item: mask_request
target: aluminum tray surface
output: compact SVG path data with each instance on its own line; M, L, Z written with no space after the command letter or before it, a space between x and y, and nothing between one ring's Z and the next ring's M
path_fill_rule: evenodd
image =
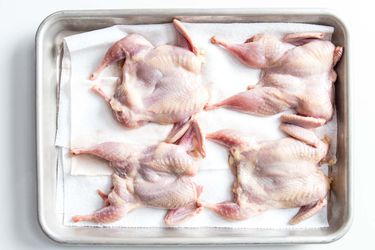
M350 226L352 211L352 204L351 167L349 159L349 102L348 98L349 84L349 62L348 35L344 24L332 14L316 11L296 10L292 11L280 10L235 9L229 10L169 10L106 10L84 11L62 11L52 14L43 21L36 34L36 67L37 142L38 176L38 213L40 225L45 233L55 241L63 243L118 245L238 245L267 243L271 244L286 243L290 244L299 243L325 243L335 241L344 235ZM62 43L63 38L70 35L111 26L117 24L151 24L171 22L174 17L186 22L213 22L217 23L240 22L289 22L319 24L333 26L335 30L332 39L333 43L344 47L345 53L336 68L338 79L335 85L335 93L338 124L338 135L337 162L335 166L330 169L329 175L334 179L328 205L329 228L284 230L280 229L233 229L217 228L179 229L155 228L146 229L122 228L96 228L84 227L80 228L64 226L62 218L56 212L57 160L57 151L54 145L57 115L57 92Z

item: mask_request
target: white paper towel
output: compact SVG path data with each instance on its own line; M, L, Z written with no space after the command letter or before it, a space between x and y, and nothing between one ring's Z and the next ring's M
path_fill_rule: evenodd
M113 43L128 33L136 32L144 36L156 46L167 43L174 44L176 36L175 29L171 24L160 24L158 25L122 25L76 35L65 38L65 49L61 82L60 103L56 145L67 148L88 146L105 141L116 141L146 145L154 144L165 138L171 127L154 124L150 124L138 129L129 130L119 125L113 118L109 108L102 99L90 91L92 84L98 84L108 93L112 93L115 84L120 73L118 65L114 65L105 70L97 82L87 81L88 76L97 67L106 51ZM294 32L321 31L332 34L333 28L324 26L288 23L226 24L186 24L185 25L198 47L206 52L206 62L203 71L207 86L211 93L212 103L244 90L248 84L257 84L260 71L248 68L221 48L210 43L209 38L213 35L239 44L255 33L266 32L281 35ZM64 216L66 224L72 225L70 220L73 215L91 213L102 206L102 202L95 192L96 188L108 189L110 185L109 176L74 176L70 175L107 175L111 173L106 162L85 156L71 158L65 151L64 158ZM219 109L214 111L202 112L198 116L204 131L210 132L225 128L237 129L263 139L276 139L284 137L278 128L280 114L268 117L258 117L224 109ZM228 170L227 160L228 152L223 148L211 142L207 142L207 157L200 161L201 170L196 178L199 183L204 185L203 200L215 202L231 199L231 185L234 178ZM237 222L228 222L207 211L182 225L188 227L227 227L272 228L288 227L287 222L295 214L298 209L273 210L245 221ZM137 210L128 215L121 221L111 224L111 226L150 227L162 227L165 210L145 208ZM306 228L327 226L326 208L318 215L296 226ZM320 129L322 134L330 134L332 138L336 138L336 123L333 119L327 128ZM80 223L75 226L87 225L91 223Z

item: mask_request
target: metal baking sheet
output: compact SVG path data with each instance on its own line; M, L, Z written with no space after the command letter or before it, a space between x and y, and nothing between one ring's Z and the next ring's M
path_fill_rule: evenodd
M228 245L265 244L326 243L334 241L343 236L350 227L352 216L352 191L350 155L349 118L349 57L348 34L344 24L332 14L319 10L276 10L242 9L176 10L168 9L166 10L105 10L83 11L61 11L48 16L41 24L36 35L36 94L37 116L37 149L38 171L38 215L40 224L45 234L56 242L82 244L129 245ZM335 30L332 39L333 43L344 47L345 53L336 68L338 79L335 85L335 92L338 123L338 137L337 162L335 166L330 169L329 175L334 179L328 203L328 228L312 229L253 229L197 228L192 229L142 228L112 228L68 227L63 225L63 220L56 212L57 162L57 150L54 145L57 115L57 93L59 73L59 61L61 54L62 41L65 36L120 24L151 24L171 22L174 17L186 22L213 22L217 23L242 22L289 22L319 24L333 26Z

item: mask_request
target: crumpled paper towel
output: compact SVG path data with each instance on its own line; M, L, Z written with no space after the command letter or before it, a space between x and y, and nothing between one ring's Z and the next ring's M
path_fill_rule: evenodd
M98 80L94 82L87 80L90 73L97 67L108 48L115 42L129 33L138 32L156 46L164 44L174 44L176 40L176 32L172 24L157 24L153 25L121 25L71 36L65 38L61 79L58 124L56 139L56 145L65 148L62 152L64 175L64 220L67 225L97 225L90 223L72 224L71 219L72 215L91 213L102 206L102 202L95 192L97 188L108 190L110 186L110 179L108 175L112 172L107 166L106 162L88 156L70 157L66 148L85 147L105 141L116 141L144 145L154 144L164 139L171 127L154 124L149 124L138 129L126 129L115 121L107 104L89 89L94 84L99 84L108 94L112 93L120 72L118 65L114 64L105 70ZM248 85L257 83L260 71L248 68L221 48L210 43L209 38L213 35L239 44L255 33L266 32L281 36L286 33L314 31L333 32L333 27L306 24L286 23L272 23L198 24L184 23L199 48L205 51L206 64L204 65L203 74L206 79L205 83L211 94L212 103L244 90ZM284 137L278 128L280 124L279 118L280 114L267 117L258 117L224 109L220 109L202 113L197 116L205 133L220 129L231 128L243 131L255 137L269 140ZM231 199L231 185L234 178L228 169L227 159L228 151L216 144L208 141L206 145L207 157L200 161L200 172L195 178L198 183L204 185L202 200L213 202L218 202ZM228 222L205 209L202 214L183 224L182 227L228 227L261 228L288 228L287 222L299 209L274 209L244 221L236 222ZM126 215L123 220L106 226L149 227L162 227L165 210L143 208ZM325 208L319 214L294 227L303 228L328 227ZM336 140L336 123L334 118L329 124L320 130L319 134L327 134Z

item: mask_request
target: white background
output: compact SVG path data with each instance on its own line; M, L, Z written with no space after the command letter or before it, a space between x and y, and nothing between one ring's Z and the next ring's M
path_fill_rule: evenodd
M374 66L375 17L374 8L370 6L371 1L366 1L310 0L283 1L269 0L252 1L248 0L135 0L100 1L68 0L54 2L45 0L24 1L16 0L0 0L0 143L0 191L0 249L62 249L67 247L49 240L42 232L37 222L36 191L36 154L35 119L35 79L34 36L39 24L45 17L53 12L64 9L107 9L130 8L285 8L320 8L330 10L346 23L350 36L351 89L352 133L352 162L354 170L354 220L350 231L340 240L330 244L318 246L314 245L297 246L293 249L351 249L362 246L372 246L375 229L375 197L372 184L375 174L374 157L375 119L372 115L375 104L375 84L372 76L375 71ZM291 247L265 246L274 249Z

